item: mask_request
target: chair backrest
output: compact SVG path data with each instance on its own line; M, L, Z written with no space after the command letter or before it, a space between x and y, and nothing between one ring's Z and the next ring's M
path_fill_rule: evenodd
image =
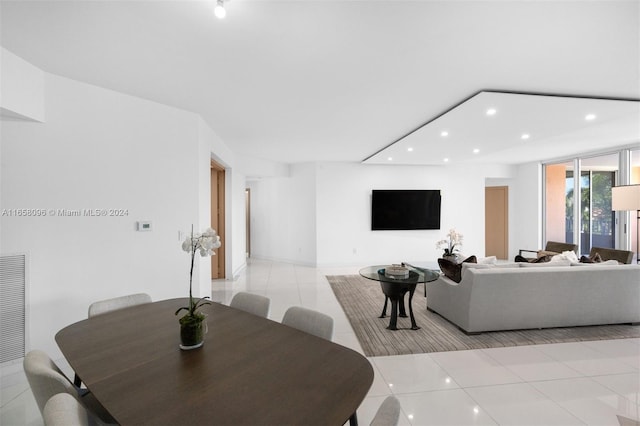
M43 417L45 426L89 426L89 416L85 408L72 396L66 393L59 393L50 398L45 405L43 412Z
M47 354L39 350L32 350L24 356L23 367L32 392L41 412L43 414L45 405L50 398L55 395L61 393L66 393L74 397L78 394L74 386L49 357Z
M373 419L370 424L370 426L395 426L398 424L401 408L399 400L394 396L390 394L383 402L378 409Z
M97 315L104 314L104 313L128 307L152 302L151 297L145 293L137 293L139 294L134 294L98 301L91 304L88 309L88 317L90 318Z
M578 247L577 244L568 243L562 242L548 241L545 247L545 251L550 252L561 253L567 251L574 251L577 255L577 251Z
M590 255L589 257L593 258L596 254L599 254L602 261L615 260L621 263L626 264L631 264L633 259L634 253L633 251L620 250L608 248L592 247L590 251Z
M234 295L230 303L230 306L261 317L266 318L268 317L270 305L270 299L264 296L245 292L240 292Z
M287 309L282 320L282 324L289 326L325 339L331 340L333 335L333 318L325 314L303 307L295 306Z

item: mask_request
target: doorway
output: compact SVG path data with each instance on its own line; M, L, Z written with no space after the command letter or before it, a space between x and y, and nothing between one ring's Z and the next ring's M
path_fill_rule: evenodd
M495 256L499 259L508 259L508 186L497 186L495 187L485 187L485 256Z
M212 160L211 165L211 227L217 231L222 243L221 247L217 249L216 253L211 259L211 279L218 279L225 278L225 249L226 245L225 218L225 168L213 161Z
M245 188L245 210L246 218L245 216L246 226L246 258L249 258L251 254L251 240L250 213L251 197L251 193L250 188Z

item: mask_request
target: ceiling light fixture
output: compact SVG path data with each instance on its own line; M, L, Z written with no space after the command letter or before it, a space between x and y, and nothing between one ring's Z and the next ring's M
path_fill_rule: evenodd
M408 147L407 150L408 152L412 152L413 150L413 148L412 147Z
M522 134L521 137L521 139L526 140L530 138L530 135L528 134Z
M590 121L595 119L596 117L596 115L594 114L588 114L585 116L585 120Z
M449 133L447 132L449 131L442 131L441 134L442 137L447 137Z
M480 150L476 148L477 149L473 149L473 153L476 154L480 152Z
M217 0L217 3L214 9L214 15L219 19L223 19L226 15L226 11L224 7L224 0Z
M444 162L448 162L449 160L449 158L444 158L443 160Z
M497 112L497 110L493 108L491 108L486 111L486 113L487 115L492 116L496 114Z
M394 159L392 157L388 157L388 161L392 161Z

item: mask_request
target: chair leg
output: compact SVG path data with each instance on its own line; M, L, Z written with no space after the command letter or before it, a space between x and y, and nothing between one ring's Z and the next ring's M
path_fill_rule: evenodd
M355 411L349 419L349 422L350 426L358 426L357 415Z
M76 373L74 376L74 382L73 382L76 387L79 388L81 387L82 381L78 375Z

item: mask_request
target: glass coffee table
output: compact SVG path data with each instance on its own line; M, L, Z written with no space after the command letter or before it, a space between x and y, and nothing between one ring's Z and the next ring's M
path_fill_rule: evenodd
M419 328L416 323L412 308L412 301L415 290L418 283L425 283L434 281L439 277L439 272L423 268L419 268L404 264L409 270L409 276L406 278L394 278L385 275L385 268L391 265L384 265L370 266L360 269L359 274L363 277L380 282L381 288L385 296L385 301L382 313L379 318L386 318L387 303L391 299L391 315L388 330L397 330L397 317L407 317L404 305L404 296L409 291L409 298L408 303L411 322L411 330L418 330Z

